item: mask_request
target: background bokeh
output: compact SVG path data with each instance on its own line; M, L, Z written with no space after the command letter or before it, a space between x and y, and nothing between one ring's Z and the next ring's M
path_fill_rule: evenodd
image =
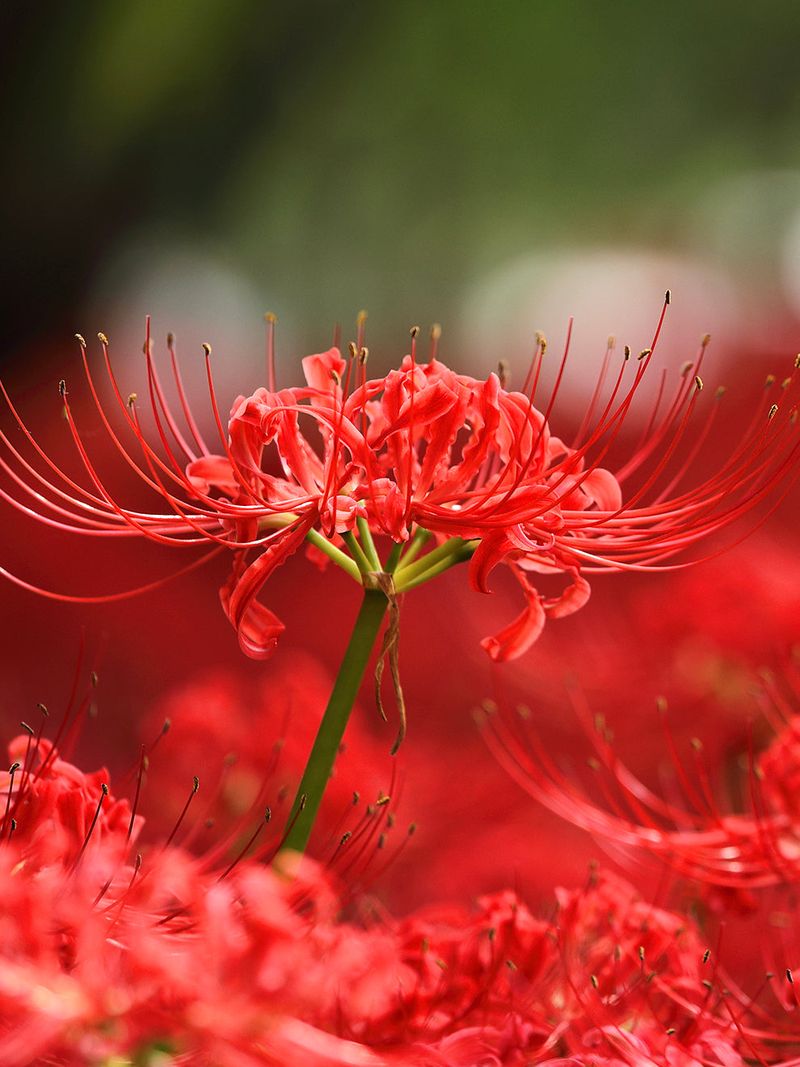
M7 268L1 292L3 373L37 430L56 448L65 442L55 383L78 376L73 332L108 332L125 387L140 387L144 315L152 313L157 340L173 329L198 391L200 342L213 342L222 397L255 388L263 374L263 312L279 314L279 374L294 379L299 356L326 346L338 321L348 337L359 308L368 308L371 357L386 365L402 354L410 324L442 322L445 357L458 368L487 371L503 356L522 369L538 328L561 340L570 314L577 318L573 379L579 396L610 331L639 349L649 341L665 287L674 293L662 357L675 367L691 354L700 335L712 331L712 379L752 384L779 360L790 360L800 343L800 8L791 0L753 4L679 0L667 5L556 0L486 4L411 0L395 5L324 0L280 4L250 0L59 4L5 5L0 36L3 69L0 222ZM87 609L41 602L11 587L0 588L2 713L11 724L39 699L56 706L67 691L82 630L102 665L99 726L81 742L96 757L125 764L154 702L202 668L226 669L253 686L271 669L243 661L215 600L224 565L132 605ZM616 587L550 637L510 687L546 698L549 724L562 744L571 727L551 712L567 705L561 684L567 672L591 663L590 686L613 693L621 717L653 701L642 680L690 690L693 716L706 690L730 681L732 636L702 636L703 604L741 637L754 595L781 613L759 612L753 662L769 662L792 637L795 494L756 551L685 594L690 610L676 616L672 578L654 578L649 602L638 586L623 609ZM514 878L509 842L549 819L481 767L469 708L498 687L476 644L514 609L501 591L489 609L449 578L439 593L409 606L403 639L411 706L424 709L411 729L428 771L440 752L441 793L434 798L410 762L406 809L429 807L479 869L469 887ZM138 548L111 556L27 525L2 506L0 536L9 567L42 584L68 590L121 588L166 570L170 561ZM288 623L287 644L335 666L354 607L353 589L294 560L270 585L270 600ZM422 840L441 891L459 889L458 868ZM506 828L493 854L474 849L480 818ZM653 645L632 670L618 654L649 634ZM576 846L546 871L579 870L586 857ZM730 573L751 574L747 588L729 589ZM451 761L460 746L473 778ZM584 654L599 632L607 642ZM442 661L459 667L442 677ZM735 404L725 432L735 431Z

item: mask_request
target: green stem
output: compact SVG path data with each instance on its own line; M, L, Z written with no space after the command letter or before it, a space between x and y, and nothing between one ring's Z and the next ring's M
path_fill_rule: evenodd
M415 568L415 573L410 576L407 571L405 577L398 577L395 586L397 593L404 593L409 590L425 583L456 564L469 560L477 547L477 541L463 541L448 554L433 561L429 562L434 552L423 558L420 563L429 563L422 571Z
M414 580L422 573L441 561L459 552L465 543L459 536L448 540L415 562L406 564L403 560L395 573L396 587L399 588Z
M336 564L344 570L361 585L361 573L356 563L344 552L329 541L316 530L312 529L306 534L306 539L325 554Z
M371 563L361 546L354 532L348 531L341 535L355 561L359 572L359 581L362 581L362 577L373 570Z
M401 568L411 564L432 535L429 531L418 526L405 552L401 555L399 566Z
M357 618L326 709L321 722L291 810L284 847L304 852L351 712L373 648L376 642L388 604L386 596L378 590L365 589L363 602Z
M382 571L382 566L369 526L368 521L362 517L357 518L357 524L361 541L363 544L365 553L370 562L372 571Z

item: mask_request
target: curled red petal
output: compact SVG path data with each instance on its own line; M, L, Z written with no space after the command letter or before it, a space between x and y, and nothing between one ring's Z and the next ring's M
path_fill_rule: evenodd
M544 605L536 589L529 585L522 574L513 568L525 593L526 605L521 614L511 623L496 634L482 640L481 645L495 662L502 662L517 658L530 648L540 635L544 627L547 616Z
M220 599L224 610L236 630L242 652L255 659L267 659L274 653L279 638L285 627L274 614L255 599L271 573L297 550L313 523L313 517L283 530L248 567L237 561L230 577L220 591Z
M217 455L204 456L189 463L186 468L186 475L191 484L201 493L207 495L214 488L218 489L232 497L236 496L241 488L229 460L225 457Z
M338 348L333 347L323 353L313 354L302 359L302 366L304 375L309 387L324 393L330 393L333 381L332 372L339 378L343 377L346 367L346 363Z
M506 531L498 530L483 536L470 561L469 568L469 581L474 590L485 593L489 593L488 580L489 576L496 566L504 560L513 545Z
M572 570L573 581L558 598L543 600L543 606L548 618L563 618L580 610L587 602L591 594L591 588L589 584L577 570Z
M622 491L619 483L614 475L605 468L597 468L581 479L581 487L583 491L597 506L599 510L615 512L622 508Z

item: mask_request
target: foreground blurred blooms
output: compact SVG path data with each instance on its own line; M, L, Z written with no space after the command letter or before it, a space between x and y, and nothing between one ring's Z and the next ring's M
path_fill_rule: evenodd
M249 656L264 657L272 652L284 626L257 598L269 575L306 541L318 563L330 558L360 583L393 596L431 579L451 565L469 557L472 586L487 593L490 573L501 562L508 565L525 594L525 610L513 623L482 643L494 660L520 656L538 637L547 619L578 611L590 595L586 574L607 570L649 570L737 519L770 496L780 497L796 473L796 404L792 376L766 390L738 445L714 473L683 488L712 429L717 403L693 436L688 431L702 385L699 375L706 344L684 369L673 399L664 402L663 387L642 438L611 471L606 465L652 358L652 346L633 361L627 348L618 365L610 343L581 426L569 445L551 432L550 421L566 366L569 338L552 393L540 412L536 405L545 342L541 337L523 390L508 389L504 367L483 381L455 373L437 359L435 337L429 363L417 362L415 330L410 354L384 378L368 379L362 335L345 359L336 348L303 359L306 386L277 390L270 362L269 386L234 401L226 430L219 415L206 345L211 404L219 438L218 452L208 447L186 402L172 339L168 348L184 425L171 407L151 355L149 329L145 347L149 400L158 449L145 439L135 396L125 400L114 376L104 335L100 335L107 373L122 416L122 429L114 429L102 406L81 337L81 352L90 390L113 448L168 509L138 511L120 503L89 455L86 436L78 429L64 383L61 389L68 425L90 483L83 487L44 454L5 395L34 455L31 463L4 434L6 457L0 463L13 484L0 494L18 510L56 528L96 537L141 536L167 546L226 548L233 552L233 570L221 591L222 604ZM555 596L543 596L529 580L532 573L566 575L567 587ZM374 538L385 539L392 549L382 563ZM624 500L622 485L635 476L637 482ZM26 589L36 587L2 571Z
M126 801L115 801L106 784L59 759L48 745L12 744L12 756L27 748L26 761L2 785L9 804L0 851L0 1059L5 1067L39 1063L80 1064L117 1062L306 1067L377 1067L394 1064L445 1067L571 1063L595 1066L664 1063L680 1067L739 1067L754 1046L747 1004L724 1000L716 967L691 921L645 903L624 881L594 876L582 891L559 891L553 919L538 920L511 891L481 898L474 911L455 906L392 920L366 899L355 905L356 918L344 920L332 879L310 861L288 856L273 869L248 860L220 867L161 841L131 861L125 852L138 827Z

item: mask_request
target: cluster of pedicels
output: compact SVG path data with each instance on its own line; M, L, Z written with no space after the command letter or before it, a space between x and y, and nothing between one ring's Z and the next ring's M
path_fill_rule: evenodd
M482 897L472 909L456 906L429 909L395 920L364 896L351 904L346 918L336 872L293 854L233 856L191 853L185 820L167 837L147 842L138 808L143 774L132 775L132 801L114 797L106 770L85 775L38 732L28 731L10 743L11 769L0 776L3 819L0 830L0 1061L9 1067L31 1064L205 1064L220 1067L377 1067L404 1064L434 1067L576 1063L601 1067L656 1062L734 1067L744 1064L739 1026L713 993L717 969L692 922L647 903L626 882L593 871L582 890L557 892L550 918L539 918L510 890Z

